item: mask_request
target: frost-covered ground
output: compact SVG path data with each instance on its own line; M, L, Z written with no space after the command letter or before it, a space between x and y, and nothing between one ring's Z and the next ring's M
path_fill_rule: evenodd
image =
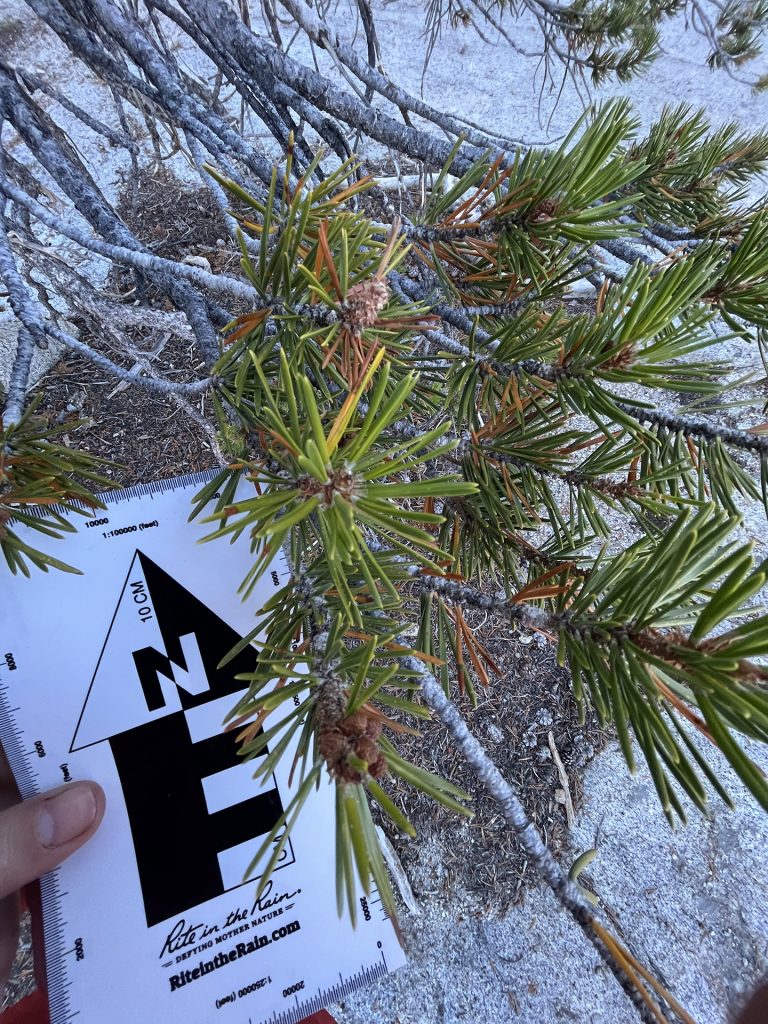
M618 750L609 747L586 771L586 806L573 831L573 855L600 842L589 878L633 948L702 1024L723 1024L741 997L768 968L768 844L765 816L736 783L730 787L739 805L733 814L716 804L708 820L693 816L689 827L672 835L661 814L648 774L642 770L630 781ZM343 1024L409 1024L583 1021L598 1024L624 1024L637 1019L626 1000L598 963L578 931L546 891L535 891L503 920L461 916L456 906L421 898L421 915L403 915L410 956L410 966L332 1010ZM552 141L565 134L582 108L581 97L568 81L556 93L542 87L542 74L535 62L516 54L506 42L486 43L469 29L446 30L423 80L423 96L434 105L527 141ZM706 44L678 20L665 31L665 54L644 77L626 86L609 85L593 96L629 95L642 122L650 123L666 103L686 102L704 107L715 125L736 119L749 129L767 126L768 99L705 67ZM22 0L0 0L0 38L23 64L43 70L81 102L99 112L99 92L66 53L38 27ZM423 6L414 0L374 4L385 69L400 84L416 93L422 88ZM126 165L118 154L73 126L73 134L102 186L113 196ZM511 22L512 37L522 49L538 49L539 37L532 24ZM439 872L442 855L439 835L424 847L424 872ZM767 524L757 509L748 517L747 532L764 544ZM354 31L355 17L343 3L332 14L333 21ZM0 298L0 358L11 345L4 339ZM753 752L767 770L767 751ZM747 351L738 358L756 361L756 353ZM757 183L754 196L762 194L765 184Z

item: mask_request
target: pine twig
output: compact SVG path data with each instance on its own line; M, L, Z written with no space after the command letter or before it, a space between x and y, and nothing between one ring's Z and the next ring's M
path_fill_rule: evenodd
M623 412L639 421L663 427L671 431L693 439L720 440L725 444L761 455L768 455L768 436L755 434L736 429L723 427L717 424L695 420L657 409L644 408L615 399L616 406Z
M0 176L0 191L15 202L29 211L33 216L52 230L68 238L87 250L106 259L132 268L167 283L169 278L183 279L201 289L205 289L227 298L245 300L254 304L254 308L263 308L267 303L262 301L253 287L226 275L214 275L199 268L165 259L154 255L107 242L89 235L75 225L52 213L35 200L28 196L5 177Z
M401 111L408 111L427 120L455 137L463 137L472 145L491 152L491 160L499 155L498 142L483 132L472 128L457 118L437 110L422 100L407 93L378 70L373 62L366 63L350 45L344 42L316 12L300 0L279 0L309 37L319 46L332 45L337 58L365 84L372 95L374 91L389 101Z
M2 415L3 423L6 428L19 422L23 414L35 345L34 338L27 328L20 324L17 337L17 349L8 386L6 403Z
M253 310L272 308L277 314L288 309L276 296L263 296L251 285L224 274L215 275L198 267L180 263L120 245L113 244L89 235L77 226L52 213L25 193L0 173L0 192L27 210L37 219L51 229L75 242L83 248L110 261L130 267L155 279L167 288L172 287L174 282L181 283L188 282L202 291L214 292L224 298L246 300ZM291 307L291 311L324 324L334 323L338 318L336 313L318 306L301 305ZM184 310L189 320L189 310Z
M37 91L43 92L94 132L108 140L111 144L134 152L139 149L127 131L117 131L112 127L95 118L72 101L42 77L26 69L16 69L16 74L24 83L30 92Z
M9 406L5 412L6 423L17 422L21 415L28 381L34 342L45 348L47 335L88 359L118 378L164 394L195 395L207 391L216 381L211 377L192 383L178 383L159 378L143 376L141 370L127 370L73 336L46 321L37 301L30 296L18 271L2 222L0 222L0 274L8 289L12 309L21 326L16 360L14 364L9 392Z
M411 657L403 661L417 678L426 704L443 724L456 747L481 783L498 804L505 819L515 832L521 845L559 902L570 914L594 947L638 1012L643 1024L658 1024L658 1020L650 1011L647 1001L629 977L596 930L593 911L577 887L559 865L530 820L514 788L502 775L479 741L471 733L462 716L446 695L441 685L419 660Z
M19 272L11 249L6 230L4 215L0 209L0 278L8 291L11 307L20 325L18 335L16 353L11 372L3 415L3 422L6 427L19 422L23 413L26 394L29 383L33 355L36 343L42 347L46 345L44 335L27 327L23 319L24 312L31 304L32 300Z

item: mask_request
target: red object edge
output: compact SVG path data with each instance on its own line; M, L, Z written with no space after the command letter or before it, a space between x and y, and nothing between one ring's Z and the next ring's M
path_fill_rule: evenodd
M48 1000L45 994L38 989L15 1004L6 1009L0 1016L1 1024L49 1024Z
M0 1016L1 1024L49 1024L49 1015L47 997L38 989L4 1011ZM335 1020L326 1010L322 1010L304 1019L300 1024L336 1024Z

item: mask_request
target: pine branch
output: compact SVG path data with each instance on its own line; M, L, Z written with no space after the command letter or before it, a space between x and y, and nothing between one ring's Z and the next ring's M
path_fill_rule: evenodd
M101 0L87 0L91 16L125 51L146 76L148 85L140 85L140 91L158 105L167 109L176 123L193 133L210 152L217 154L221 152L239 159L264 183L270 182L271 164L245 143L241 136L187 91L164 57L150 44L143 30L116 7ZM125 78L122 72L115 74L115 63L103 47L96 46L87 34L65 10L67 5L56 0L32 0L31 5L38 15L101 75L118 84ZM88 16L79 4L74 10L87 25Z
M624 402L616 396L611 396L619 410L641 423L649 423L697 440L719 440L732 447L754 453L762 457L768 456L768 436L747 431L724 427L712 422L697 420L656 409L641 407Z
M35 218L55 232L75 242L83 248L109 261L129 267L170 287L170 281L188 282L202 290L206 290L230 300L234 299L245 300L253 304L255 308L264 308L269 304L263 301L254 288L237 279L223 275L215 275L196 267L171 261L145 252L106 242L90 235L75 225L52 213L35 200L28 196L5 177L0 174L0 192L31 213Z
M0 63L0 115L6 118L19 132L41 163L72 201L77 210L110 242L122 248L147 252L128 230L103 197L69 142L59 133L55 131L51 122L22 92L6 67ZM218 351L216 332L210 321L206 301L176 277L165 276L162 281L176 305L184 310L198 340L201 351L209 367L215 361Z
M631 267L638 262L650 267L654 267L657 261L646 253L640 246L623 239L604 239L599 242L599 247Z
M276 312L305 317L326 325L335 323L339 317L332 311L304 304L286 305L278 296L261 294L254 287L228 275L210 273L201 268L159 257L147 252L109 243L88 234L72 223L52 213L12 183L7 177L0 173L0 192L23 208L52 230L75 242L84 249L115 263L129 267L145 275L170 291L187 282L204 292L214 293L225 299L246 300L254 310L270 309ZM224 321L229 322L231 318L224 313ZM185 309L186 316L190 319L189 309ZM218 342L215 342L216 352L218 356Z
M33 336L23 325L19 325L17 340L17 347L7 391L6 401L2 416L3 423L8 426L18 423L23 413L30 376L35 344ZM2 262L2 242L0 238L0 262Z
M729 734L732 727L767 742L766 621L747 604L768 579L768 568L730 538L735 493L755 498L755 486L724 446L758 454L768 488L767 438L642 408L604 389L603 382L718 393L720 366L683 359L709 340L703 329L717 312L741 336L765 320L767 217L734 211L740 189L765 162L768 140L726 126L712 134L704 119L680 108L665 112L644 140L626 103L601 106L550 153L527 149L437 110L400 89L375 67L375 29L365 0L367 61L301 0L282 0L314 47L324 46L351 92L256 35L224 0L154 0L144 8L101 0L28 0L93 72L145 118L160 156L163 125L174 149L186 148L242 250L242 276L216 275L148 253L102 195L67 138L5 65L0 64L0 109L88 227L45 209L34 173L8 160L0 175L0 193L13 200L20 231L12 243L28 267L38 223L158 286L186 316L213 373L189 386L163 381L121 328L108 333L135 364L130 371L49 323L27 291L6 234L0 265L12 268L12 303L22 325L13 389L18 418L32 342L55 336L124 380L166 391L233 460L196 496L194 515L209 509L210 538L249 536L254 559L240 588L246 597L281 543L295 572L238 650L255 640L259 652L247 695L236 710L245 757L267 752L258 771L271 771L293 735L298 738L299 794L266 842L267 878L303 800L326 769L336 782L341 898L354 905L354 872L388 890L367 796L409 833L412 828L379 781L390 771L463 814L467 796L403 759L387 735L404 727L387 716L388 707L422 718L434 709L550 884L645 1016L653 1013L640 968L603 928L533 830L513 788L500 776L447 697L451 679L432 648L453 646L464 678L486 679L486 653L461 612L472 607L559 639L558 658L570 666L577 703L614 722L629 765L640 747L668 818L685 815L678 792L704 808L702 776L723 796L725 791L684 730L686 722L720 746L746 785L767 808L768 786ZM558 5L550 0L524 0L541 25L546 50L574 68L627 75L650 58L662 5L654 4L647 31L637 24L637 4ZM440 169L417 223L400 224L386 195L370 190L386 223L373 224L359 198L370 182L348 154L351 131ZM64 484L82 463L41 436L28 409L3 438L28 460L21 505L53 468ZM661 514L666 524L612 557L585 553L607 527L590 505L593 494L629 515ZM167 43L161 12L219 69L212 88L184 69ZM71 280L71 305L93 317L115 316L75 273L51 259L47 268L55 287ZM256 119L288 152L279 173L242 137L245 117ZM585 275L598 289L595 317L568 315L561 300L568 284ZM55 564L3 534L0 541L12 567ZM67 108L93 130L118 140L129 134L118 104L119 132L72 104ZM401 641L403 609L416 598L421 609L417 646ZM209 389L218 430L184 397ZM522 534L548 516L553 538L536 548ZM228 82L240 100L240 129L219 98ZM313 149L311 127L341 158L338 169ZM452 144L409 123L411 112L457 140ZM235 504L235 491L243 477L259 486ZM503 582L503 594L480 590L485 575ZM600 428L566 427L575 411ZM139 311L126 312L126 330L139 324ZM441 472L452 460L463 473Z
M646 539L610 559L600 558L589 576L570 579L567 564L553 581L551 572L529 583L516 594L488 595L452 579L426 575L411 565L407 572L418 579L420 592L440 594L459 606L478 608L557 639L560 661L569 660L576 699L583 707L586 683L601 721L614 720L629 768L635 767L628 729L629 722L649 765L665 813L673 825L675 812L684 822L685 812L672 784L673 779L700 809L705 809L707 796L697 775L659 711L661 704L706 778L727 802L727 795L705 761L680 731L673 712L692 717L686 704L700 707L706 721L694 722L719 747L749 790L768 810L768 786L764 776L729 735L729 727L764 741L768 741L768 671L748 657L764 655L768 644L767 617L756 615L746 604L768 581L768 562L753 566L750 545L726 544L735 520L706 506L692 519L683 512L658 545L649 546ZM745 621L728 632L707 636L731 616ZM528 604L556 593L557 612Z
M112 145L136 154L138 147L125 127L121 125L123 131L117 131L111 126L94 117L39 75L26 69L16 68L15 73L31 94L36 91L40 91L51 98L60 106L72 114L83 124L96 134L108 140Z
M499 155L498 142L484 132L474 129L465 122L440 111L395 85L390 79L377 70L375 66L362 60L353 47L347 44L315 11L300 0L279 0L310 38L321 47L330 45L339 60L355 74L370 90L374 91L396 106L399 110L414 113L454 136L463 138L472 145L489 151L490 160Z
M638 1012L640 1019L649 1024L658 1024L658 1020L648 1007L648 998L628 976L596 930L593 910L577 887L559 865L533 825L514 788L502 775L481 744L470 732L465 721L446 695L434 676L415 658L406 658L405 663L418 679L420 690L428 707L441 720L455 746L492 798L498 803L503 816L517 836L522 847L563 908L567 910L592 944Z
M618 410L640 423L650 423L698 440L719 440L732 447L750 451L762 457L768 454L768 436L725 427L715 423L694 420L656 409L643 408L624 401L607 391L603 394ZM425 336L436 346L472 361L506 377L527 374L551 381L578 374L553 365L548 367L530 360L512 364L490 358L482 352L474 351L442 332L425 332ZM456 308L438 303L429 306L431 312L437 314L452 327L471 335L491 352L498 347L498 341L490 334L477 326L470 317L468 308ZM390 275L390 283L402 302L417 299L424 300L424 293L415 282L396 272Z
M192 383L173 382L160 377L146 376L139 370L127 370L78 339L48 323L40 315L32 314L30 319L30 309L25 309L23 323L31 332L34 328L36 333L42 332L92 362L118 379L131 384L138 384L148 390L167 395L193 396L202 394L214 387L216 383L216 377L208 377Z
M340 146L338 135L330 121L312 105L287 85L267 82L263 76L259 78L245 73L232 55L219 47L215 36L210 37L193 21L185 16L176 5L165 0L157 0L154 6L184 31L187 35L227 77L244 102L265 125L283 150L287 149L289 135L295 128L288 112L290 108L309 124L343 161L351 155L345 142ZM312 162L311 150L298 140L294 144L297 158L306 167ZM225 167L217 156L216 161L235 180L240 180L233 170ZM316 169L314 173L319 179L321 173Z
M521 360L515 363L501 362L490 357L486 353L473 351L465 345L443 332L424 329L422 334L435 348L446 351L506 376L520 377L526 375L554 382L569 374L556 365L547 365L536 359ZM476 327L464 312L442 304L429 305L430 310L451 325L473 334L479 342L488 344L488 348L491 352L498 344L487 331ZM411 281L394 271L389 278L393 290L402 303L406 304L412 299L424 299L424 292Z
M33 320L33 330L28 329L23 319L24 313L29 311L32 300L18 270L7 235L3 210L0 207L0 278L3 282L8 293L11 308L20 324L18 335L16 353L12 367L2 419L5 426L9 427L19 422L22 416L29 382L35 345L47 348L47 343L43 334L35 329Z
M288 149L290 133L295 132L294 149L297 162L307 167L312 160L311 149L297 131L287 106L253 77L244 75L231 55L216 49L215 40L210 40L200 28L180 11L176 5L165 0L157 0L154 7L180 28L209 58L240 96L245 109L249 108L265 125L283 151ZM311 125L317 129L316 112L295 93L291 108ZM209 92L205 90L201 95L206 104L216 109L217 114L226 121L228 117L226 109L213 102ZM341 159L348 157L348 152Z
M193 395L203 393L214 385L215 379L209 378L189 384L168 381L161 378L145 377L139 370L126 370L78 339L47 322L38 302L31 297L18 271L3 224L0 218L0 275L8 290L12 309L21 326L16 359L14 363L4 418L7 426L20 421L29 376L33 346L47 347L48 336L87 358L119 379L140 384L147 389L166 394Z
M762 80L738 75L737 70L746 57L755 56L756 44L768 20L768 7L764 4L755 4L751 10L748 6L738 4L726 5L717 4L718 16L715 23L709 16L701 0L691 0L693 16L692 22L696 30L707 39L712 49L708 61L710 67L722 68L735 81L758 89Z
M237 17L234 11L218 0L182 0L180 5L190 18L205 31L209 38L216 40L217 49L225 49L234 56L245 73L270 82L270 89L275 96L290 101L288 87L325 113L387 145L435 167L442 167L452 154L450 146L429 134L401 124L379 110L373 119L365 103L338 88L322 76L310 70L279 51L270 43L253 35ZM452 172L461 174L471 166L471 161L484 155L477 147L465 146L466 156L453 158L451 165Z

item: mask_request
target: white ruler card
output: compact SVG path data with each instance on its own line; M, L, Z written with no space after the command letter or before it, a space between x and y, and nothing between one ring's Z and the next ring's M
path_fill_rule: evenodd
M213 1024L292 1024L406 962L377 894L360 898L357 929L336 911L334 796L329 780L306 803L267 890L257 902L255 880L242 881L252 857L290 799L288 779L292 758L289 750L268 783L259 785L251 778L258 763L241 761L233 732L222 732L222 720L245 689L234 675L252 670L256 652L250 646L221 670L218 662L254 626L256 610L289 576L280 555L250 600L243 604L235 591L251 563L248 540L197 543L211 526L188 520L192 497L212 472L106 494L107 510L90 520L77 516L78 533L58 542L28 532L31 544L47 544L84 575L33 571L31 579L5 574L0 591L0 738L24 798L79 778L99 781L108 798L104 821L93 839L41 882L51 1023L110 1024Z

